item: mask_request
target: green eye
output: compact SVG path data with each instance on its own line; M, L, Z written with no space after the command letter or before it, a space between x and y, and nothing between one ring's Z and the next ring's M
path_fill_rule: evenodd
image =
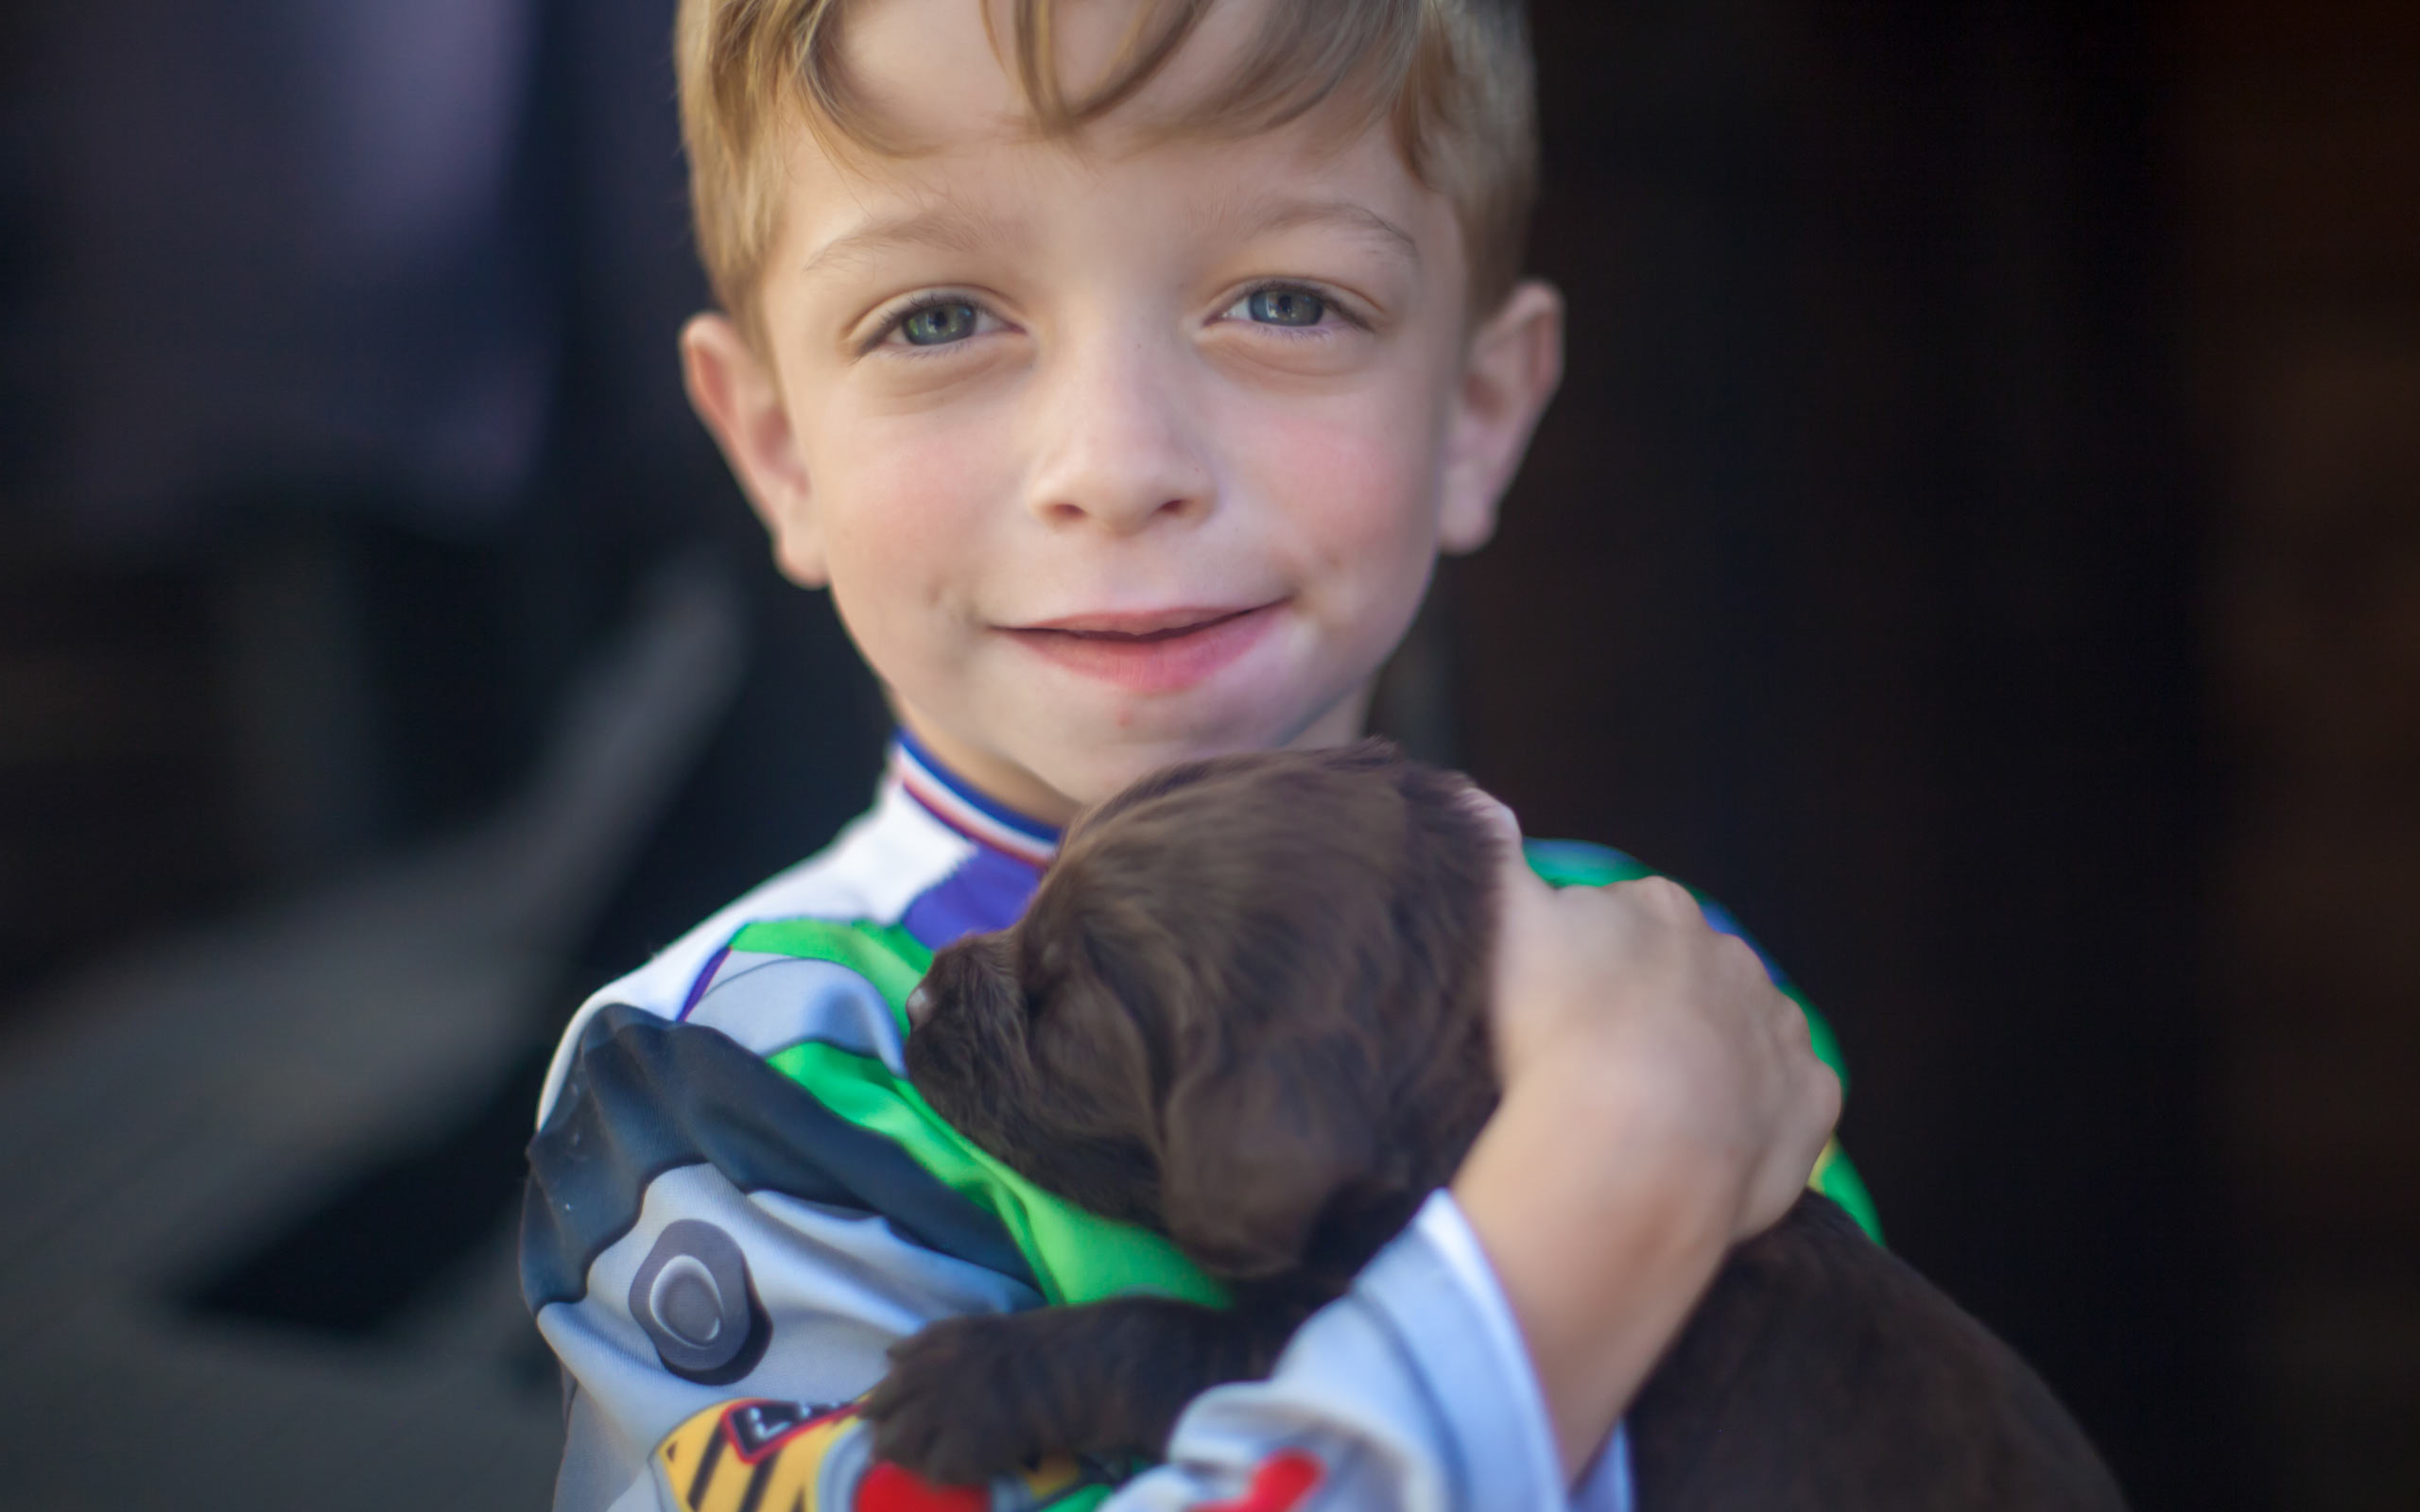
M977 313L973 304L958 301L948 301L925 305L913 310L901 322L899 329L908 344L923 346L946 344L962 340L974 334L977 320Z
M1288 327L1306 327L1318 325L1326 312L1325 301L1316 294L1298 288L1274 287L1254 291L1245 301L1246 317L1256 322Z

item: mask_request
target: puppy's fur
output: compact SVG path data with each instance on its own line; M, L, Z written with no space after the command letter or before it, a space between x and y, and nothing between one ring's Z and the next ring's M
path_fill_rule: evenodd
M1168 768L1101 804L1072 832L1018 926L942 951L922 988L907 1057L913 1082L952 1125L1037 1183L1091 1210L1160 1229L1236 1294L1226 1313L1150 1297L935 1323L893 1349L891 1375L867 1400L880 1452L942 1482L975 1481L1048 1451L1157 1455L1184 1403L1210 1384L1265 1375L1297 1324L1338 1294L1459 1164L1496 1102L1486 1014L1499 844L1459 777L1408 762L1380 742L1336 749L1240 755ZM1809 1195L1773 1230L1737 1247L1628 1417L1642 1504L1661 1508L2114 1508L2121 1499L2081 1433L2022 1362L1820 1197Z

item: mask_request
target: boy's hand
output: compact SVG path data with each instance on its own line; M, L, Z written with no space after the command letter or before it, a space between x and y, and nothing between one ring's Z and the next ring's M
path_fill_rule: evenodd
M1727 1234L1742 1238L1775 1223L1800 1194L1841 1109L1838 1078L1814 1056L1805 1014L1774 987L1754 950L1737 936L1714 931L1686 889L1659 877L1599 887L1550 888L1522 863L1515 839L1506 847L1492 996L1496 1057L1508 1098L1531 1091L1574 1099L1576 1115L1615 1115L1635 1135L1653 1134L1665 1159L1689 1165L1711 1201L1732 1191ZM1575 1083L1559 1090L1530 1086L1557 1078Z
M1802 1190L1841 1108L1839 1080L1813 1054L1803 1012L1774 988L1751 948L1712 929L1686 890L1661 879L1553 890L1522 863L1510 814L1497 807L1507 836L1493 988L1495 1046L1505 1098L1454 1182L1456 1198L1485 1248L1524 1331L1569 1469L1584 1464L1674 1335L1732 1242L1777 1222Z

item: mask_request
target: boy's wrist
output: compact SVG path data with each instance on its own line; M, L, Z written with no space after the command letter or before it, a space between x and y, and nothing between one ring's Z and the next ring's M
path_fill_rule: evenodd
M1518 1323L1546 1400L1566 1473L1589 1462L1709 1283L1730 1244L1737 1174L1713 1170L1621 1090L1590 1078L1584 1066L1568 1073L1543 1068L1512 1089L1455 1179L1452 1194L1486 1256Z

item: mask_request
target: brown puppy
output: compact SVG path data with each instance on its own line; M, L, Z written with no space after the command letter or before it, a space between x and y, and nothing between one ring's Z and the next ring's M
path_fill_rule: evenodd
M1152 1297L938 1322L893 1349L891 1376L867 1400L880 1452L940 1481L971 1481L1048 1451L1157 1455L1185 1401L1213 1383L1264 1375L1301 1319L1337 1295L1459 1164L1496 1101L1486 1017L1498 842L1459 779L1369 742L1340 749L1241 755L1168 768L1099 805L1071 833L1020 924L944 950L921 988L907 1057L914 1083L951 1124L1034 1181L1089 1209L1161 1229L1236 1295L1227 1313ZM2118 1507L2121 1499L2082 1435L2022 1362L1820 1197L1807 1196L1777 1228L1737 1247L1628 1418L1642 1504L1676 1507Z

